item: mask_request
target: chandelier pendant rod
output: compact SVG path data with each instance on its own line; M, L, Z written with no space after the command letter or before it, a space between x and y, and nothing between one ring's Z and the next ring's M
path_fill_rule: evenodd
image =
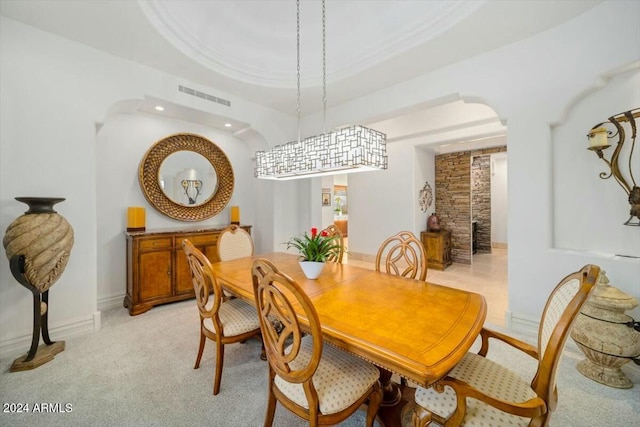
M322 0L322 78L323 134L304 138L301 137L301 79L300 0L296 0L297 95L297 140L277 145L267 150L256 151L256 163L254 174L256 178L281 180L374 170L385 170L388 166L388 157L386 151L386 134L358 125L354 125L327 133L326 128L327 73L326 64L326 1Z
M322 53L323 75L323 94L322 98L323 106L323 134L326 134L326 98L327 100L326 89L326 29L325 6L325 0L322 0Z
M301 131L300 127L301 117L301 105L300 101L301 95L300 72L300 0L296 0L297 12L296 18L297 24L297 32L296 30L297 38L297 97L297 140L299 144L301 140Z

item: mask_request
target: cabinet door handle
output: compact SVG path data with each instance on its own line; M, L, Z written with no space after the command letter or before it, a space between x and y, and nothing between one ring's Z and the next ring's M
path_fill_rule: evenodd
M167 275L171 275L171 270L170 267L167 271Z

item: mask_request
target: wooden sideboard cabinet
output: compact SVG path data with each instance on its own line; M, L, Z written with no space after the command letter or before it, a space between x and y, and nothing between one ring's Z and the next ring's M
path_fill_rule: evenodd
M427 254L428 268L443 270L452 263L451 256L451 230L443 230L439 231L425 231L421 232L421 240Z
M188 299L195 297L187 259L180 243L187 238L213 262L218 261L216 251L219 234L226 227L206 227L173 229L152 230L137 232L125 232L126 240L126 257L127 277L126 294L123 304L132 316L144 313L156 305ZM252 226L240 226L250 233Z

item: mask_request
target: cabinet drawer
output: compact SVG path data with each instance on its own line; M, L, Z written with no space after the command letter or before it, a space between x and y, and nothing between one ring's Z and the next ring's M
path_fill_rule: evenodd
M204 246L213 245L217 243L218 238L218 234L210 234L206 235L180 235L176 236L176 243L177 247L182 248L182 241L187 238L196 247L200 246Z
M142 239L140 239L139 244L139 249L142 250L154 249L167 248L172 248L172 240L171 236L166 238Z

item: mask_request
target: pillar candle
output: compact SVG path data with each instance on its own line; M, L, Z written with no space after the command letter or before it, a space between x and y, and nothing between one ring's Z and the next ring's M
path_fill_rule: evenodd
M239 225L240 223L240 210L239 206L231 206L230 220L231 224L234 224Z
M606 128L597 128L592 130L589 134L589 138L590 146L589 148L600 148L608 146L609 144L607 137L607 132Z
M145 231L145 207L128 207L127 216L127 231Z

